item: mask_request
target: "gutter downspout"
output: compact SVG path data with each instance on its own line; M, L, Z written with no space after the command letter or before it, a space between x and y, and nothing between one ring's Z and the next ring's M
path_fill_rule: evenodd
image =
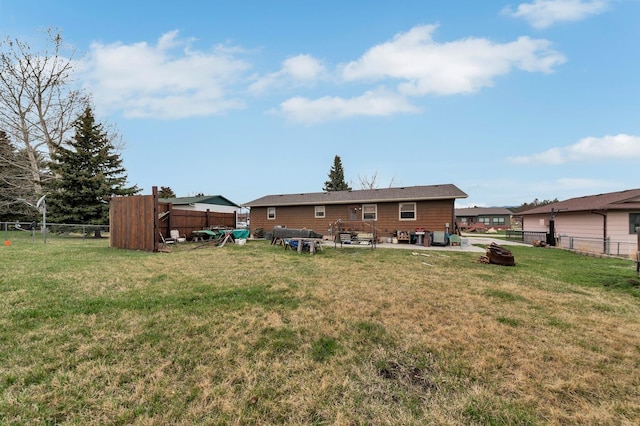
M607 254L607 214L606 210L602 213L594 210L590 210L592 214L601 215L603 218L603 254Z

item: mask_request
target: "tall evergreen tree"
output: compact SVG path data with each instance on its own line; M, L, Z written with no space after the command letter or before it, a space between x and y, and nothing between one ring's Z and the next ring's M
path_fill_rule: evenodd
M174 191L169 187L161 186L159 191L158 192L158 197L161 198L176 198L176 195Z
M337 154L334 159L334 163L330 170L329 175L328 173L329 180L324 183L323 191L337 191L350 190L352 189L346 182L344 178L344 171L342 163L340 158Z
M108 224L109 202L113 195L133 195L141 191L135 185L131 187L125 186L127 178L120 155L116 152L112 137L104 130L102 124L96 122L91 108L89 106L75 123L75 135L67 144L56 151L52 158L51 170L57 176L48 187L51 191L47 199L48 213L53 221L64 223L99 224Z

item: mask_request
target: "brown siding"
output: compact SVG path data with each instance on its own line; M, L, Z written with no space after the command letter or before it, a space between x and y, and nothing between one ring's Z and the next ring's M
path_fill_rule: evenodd
M379 237L391 237L394 231L401 230L412 232L417 228L424 228L429 231L445 231L445 224L449 223L449 230L453 232L454 206L454 200L421 201L416 203L416 220L399 220L399 202L377 203L377 209L376 232ZM320 234L327 235L332 224L339 220L349 223L349 206L355 206L362 207L362 204L346 204L342 205L325 205L325 218L318 219L314 217L315 211L315 206L276 206L276 220L267 220L267 207L255 207L251 209L251 232L255 232L256 228L261 228L267 233L275 226L284 226L290 228L302 228L311 229ZM353 223L354 227L359 225ZM358 219L361 219L361 212Z

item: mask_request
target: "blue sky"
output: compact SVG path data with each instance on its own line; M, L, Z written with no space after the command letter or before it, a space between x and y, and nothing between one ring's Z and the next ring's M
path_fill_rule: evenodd
M375 176L378 187L453 183L470 196L456 207L516 205L536 199L557 199L637 188L640 147L640 0L414 1L202 1L176 2L160 1L0 0L0 34L36 41L38 28L59 27L65 40L81 53L76 81L92 93L98 119L116 126L126 143L122 153L129 181L150 194L152 186L169 186L179 195L220 194L239 204L270 194L320 192L336 155L340 155L347 179L355 190Z

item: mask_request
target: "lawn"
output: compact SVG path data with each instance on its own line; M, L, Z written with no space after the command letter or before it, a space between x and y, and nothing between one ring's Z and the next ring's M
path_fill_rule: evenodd
M0 245L0 424L154 425L163 424L309 424L313 425L390 424L496 425L579 424L618 425L640 423L640 280L631 261L586 257L550 248L513 247L517 266L507 267L477 263L478 253L329 247L315 255L300 254L263 242L194 249L192 244L175 245L170 253L149 253L108 248L108 241L67 237L42 240L11 234L11 245Z

